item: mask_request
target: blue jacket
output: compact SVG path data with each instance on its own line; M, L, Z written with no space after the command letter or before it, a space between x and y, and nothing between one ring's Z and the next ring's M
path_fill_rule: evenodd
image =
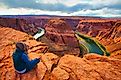
M31 61L29 59L26 53L23 51L19 49L16 49L12 56L14 64L15 69L19 71L21 71L28 67L29 66L25 66L29 64L30 64ZM34 58L34 62L37 63L40 61L40 60L36 58L35 60Z

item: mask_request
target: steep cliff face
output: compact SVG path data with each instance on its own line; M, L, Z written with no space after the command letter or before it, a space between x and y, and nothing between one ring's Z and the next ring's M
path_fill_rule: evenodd
M79 53L78 44L76 39L74 35L74 31L72 29L65 21L58 19L52 19L54 20L50 20L45 26L46 34L45 35L46 37L50 42L47 43L52 43L61 48L60 49L60 50L55 47L55 49L50 49L50 51L54 52L58 51L56 52L65 52L63 51L68 52L73 54L73 52L74 54L76 50L77 54ZM49 44L52 46L54 45Z
M120 43L121 45L121 24L120 20L110 20L112 19L106 20L108 19L102 20L104 19L96 20L92 20L88 19L90 20L81 20L77 27L77 30L84 34L91 36L95 38L100 41L103 45L105 45L109 52L111 53L115 53L119 52L119 51L121 48Z
M35 41L31 36L25 33L15 30L11 28L7 28L0 26L0 34L1 32L0 39L0 80L40 80L78 80L80 79L85 80L89 79L94 80L94 79L105 80L121 80L121 53L115 55L111 55L111 57L101 56L94 54L90 54L86 55L82 58L71 55L66 55L62 57L60 57L52 53L48 53L48 46L44 43ZM29 51L28 49L30 59L33 59L37 57L42 56L41 61L34 69L29 72L25 74L20 74L16 73L14 67L13 68L12 54L15 49L15 42L19 42L17 41L22 41L28 45L29 47Z
M101 37L103 38L110 39L114 39L115 43L116 42L120 42L121 34L121 21L117 21L110 29L104 36ZM118 40L119 41L117 41L117 40Z
M88 18L68 17L40 17L36 16L38 17L31 17L7 18L0 18L0 25L4 27L8 27L25 32L31 35L33 35L37 32L39 27L41 27L45 28L46 32L46 36L45 36L40 40L46 43L50 46L49 49L50 52L60 52L63 56L63 51L67 53L70 52L76 52L77 54L79 53L78 44L76 39L74 35L74 30L77 30L82 33L93 37L100 41L103 45L105 45L109 52L114 53L115 53L121 49L121 45L120 47L121 41L121 31L120 24L121 19L110 19L92 18ZM54 19L50 20L52 19L50 18L56 18ZM80 19L80 23L79 21Z
M38 31L38 27L36 26L32 23L28 23L26 20L17 18L0 18L0 25L4 27L8 27L18 30L28 33L28 34L32 35Z
M38 27L44 28L44 25L51 19L47 17L44 17L40 16L42 17L39 16L35 17L37 16L33 16L25 17L22 16L18 18L23 19L27 21L27 23L32 24L33 24L37 27L40 28Z
M23 32L25 32L31 35L35 34L38 30L38 28L43 26L44 29L45 27L46 32L46 36L40 41L43 41L49 45L50 47L49 46L49 51L52 52L54 51L56 53L60 52L62 55L66 52L67 53L72 52L72 55L74 52L78 53L74 55L80 54L79 53L79 50L77 41L75 37L74 38L74 33L73 28L69 25L71 25L75 26L79 20L76 20L75 18L74 22L69 19L65 19L61 20L58 18L52 20L49 20L49 19L51 18L44 18L46 19L41 18L33 17L35 18L28 17L26 18L0 18L0 25L5 27L9 27L14 29L19 30ZM48 20L50 21L47 23L45 25L45 22L48 22L46 21ZM67 22L70 24L65 23Z
M18 20L13 18L9 19L11 18L4 18L0 17L0 25L4 27L9 27L20 30L22 29L19 27Z
M106 45L107 49L112 53L114 54L119 53L121 52L121 22L119 21L117 22L116 22L114 26L109 30L110 31L106 33L101 39L106 39L111 42L109 43L111 44ZM103 40L102 40L103 42L105 41Z
M117 21L109 20L103 20L99 19L101 20L81 20L78 25L77 28L77 30L83 33L93 37L97 37L98 36L99 37L105 34L106 32L107 34L107 31L111 29L115 23Z

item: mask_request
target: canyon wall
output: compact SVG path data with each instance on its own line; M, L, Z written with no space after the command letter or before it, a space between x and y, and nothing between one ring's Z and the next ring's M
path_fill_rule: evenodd
M80 79L85 80L89 79L90 80L121 80L121 53L113 55L109 56L111 57L102 56L95 54L88 54L86 55L82 58L72 55L68 54L61 57L56 55L53 53L48 53L48 47L46 43L38 42L35 40L34 40L32 36L20 31L5 27L1 26L0 27L0 34L1 32L0 39L0 80L40 80L78 80ZM25 43L29 46L29 51L28 49L29 54L28 54L30 59L33 59L38 57L41 56L41 62L38 63L37 67L36 67L32 70L29 72L25 74L18 74L15 70L13 64L12 55L15 50L15 43L19 41L21 41Z
M121 19L119 18L103 18L81 17L59 17L37 16L30 16L26 17L20 16L22 17L9 18L5 18L1 17L0 20L0 25L4 27L9 27L14 29L19 30L28 34L33 35L37 32L40 27L44 28L46 30L46 34L45 35L40 41L47 43L50 48L49 47L50 52L56 52L57 50L57 54L59 51L62 55L64 50L65 51L64 53L72 52L73 55L73 51L75 52L76 50L77 54L76 54L77 56L79 52L78 43L74 35L74 31L78 31L84 34L92 37L97 40L104 45L105 45L109 52L114 53L115 53L121 49L121 45L120 47L121 41ZM111 49L112 48L114 49Z
M44 21L38 17L35 18L33 17L30 18L0 18L0 71L0 80L53 80L81 80L79 79L86 80L121 80L121 20L117 19L112 19L88 18L87 20L86 16L84 20L84 18L71 17L59 18L58 17L54 18L43 17ZM16 73L13 64L12 55L15 49L15 43L17 42L21 42L21 41L25 43L29 46L28 54L30 59L33 59L37 57L42 56L41 58L41 62L39 62L36 68L25 74L20 74ZM76 30L86 35L90 36L104 45L105 45L106 49L111 53L111 57L102 56L95 54L88 54L86 55L82 58L78 57L79 53L79 50L78 43L74 35L74 31L76 31ZM46 31L45 35L37 41L31 36L36 33L39 27L43 27Z
M86 35L91 36L97 40L104 45L105 45L105 46L108 50L110 53L116 53L120 51L121 49L121 45L120 47L121 43L121 20L102 20L104 19L100 20L102 19L98 20L94 20L95 19L91 20L81 20L78 25L77 28L78 31Z

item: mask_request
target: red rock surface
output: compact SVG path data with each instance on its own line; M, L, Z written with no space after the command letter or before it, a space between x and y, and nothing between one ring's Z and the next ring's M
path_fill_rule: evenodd
M104 19L100 20L102 19L98 20L94 20L93 19L89 20L81 20L78 25L77 28L77 30L83 33L93 37L100 36L106 33L107 33L107 31L111 28L113 28L111 27L115 24L116 20L102 20Z
M101 19L97 20L89 19L91 20L81 20L77 27L77 30L84 34L91 36L95 38L100 41L103 45L105 45L107 50L111 53L119 53L119 52L121 49L121 20L112 20L108 19L110 20L104 19L106 20Z
M56 52L62 54L64 53L61 53L61 52L72 53L72 54L77 53L77 56L79 54L79 50L77 41L74 35L74 31L72 29L64 20L58 19L52 19L54 20L50 20L45 26L46 34L45 35L48 40L48 42L45 41L46 40L42 40L40 41L44 41L44 42L50 44L48 43L52 43L49 45L53 46L53 49L48 50L52 52ZM53 44L55 44L55 48L54 45ZM56 48L59 47L59 49Z
M52 53L48 53L46 52L48 49L47 45L44 43L38 42L33 39L32 36L29 35L25 33L15 30L11 28L0 28L0 34L1 32L0 39L0 80L40 80L78 80L80 79L85 80L89 79L90 80L97 80L95 79L102 80L121 80L121 56L120 54L112 55L110 56L112 57L101 56L94 54L88 54L84 56L84 58L77 57L72 55L66 55L62 57L60 57ZM43 56L41 58L41 62L38 64L36 68L25 74L20 74L16 73L14 68L13 65L12 57L11 56L13 52L15 49L15 42L17 42L18 41L23 41L30 46L28 56L29 54L30 59L32 59L39 56ZM43 54L44 53L46 54Z
M58 64L57 68L54 69L52 73L52 79L60 80L64 80L68 79L69 80L77 80L81 79L84 80L120 80L121 78L121 69L120 71L121 65L121 61L117 59L109 58L93 54L86 55L84 58L74 57L76 56L67 55L61 58Z
M36 32L37 31L33 29L37 29L37 25L41 25L40 24L36 24L36 25L23 19L13 18L15 19L5 18L0 18L0 70L0 80L80 80L78 79L85 80L121 80L121 24L120 20L116 19L112 20L113 19L106 20L108 19L101 19L97 18L97 19L90 18L81 20L77 27L76 27L78 31L85 34L93 37L98 40L103 44L105 45L107 50L111 52L111 56L110 57L102 56L94 54L88 54L86 55L82 58L75 56L74 55L78 55L79 51L78 44L74 36L74 32L72 27L71 25L75 26L77 24L76 22L71 24L70 19L76 19L78 22L79 18L77 17L73 17L68 20L68 16L63 19L53 19L49 20L51 18L47 18L49 21L44 27L46 30L46 35L40 39L42 40L40 41L35 41L29 34L34 35L32 34ZM29 54L30 59L41 56L41 62L31 71L25 74L20 74L16 73L14 67L13 68L12 54L15 49L15 42L19 42L17 41L21 41L29 45L28 56ZM62 57L58 56L62 54L67 54ZM54 53L58 54L59 55L54 55L56 54ZM73 55L69 55L71 54L75 54ZM37 16L36 19L38 18ZM31 27L34 26L33 28Z
M38 31L38 27L36 26L32 23L28 23L25 19L11 18L4 18L0 17L0 25L4 27L8 27L18 30L25 32L31 35L32 35Z

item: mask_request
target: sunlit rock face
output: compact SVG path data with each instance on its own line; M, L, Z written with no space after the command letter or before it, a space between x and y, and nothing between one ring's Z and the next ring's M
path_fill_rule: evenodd
M46 32L45 36L40 39L42 40L38 41L36 41L32 36L30 36L35 32L29 32L29 28L28 25L32 25L36 28L35 24L31 24L27 22L23 19L24 20L19 21L19 25L23 25L24 30L26 31L22 31L20 26L15 26L16 22L16 19L0 19L0 80L21 80L19 79L26 80L80 80L78 79L87 80L93 80L97 79L102 80L121 80L121 22L116 20L93 20L81 20L76 29L82 33L91 36L99 41L106 46L106 49L111 53L111 57L102 56L95 54L96 53L84 55L83 59L75 55L79 52L78 44L74 35L74 32L70 24L64 21L66 20L55 19L49 20L49 22L42 28L45 28ZM33 59L37 57L42 56L41 60L38 64L36 68L25 74L20 74L16 73L14 67L13 68L12 54L15 49L15 42L18 42L21 41L25 43L30 46L29 47L28 53L30 59ZM61 54L65 54L66 55L60 57ZM82 25L84 26L86 27L82 27ZM26 30L26 26L28 27ZM31 29L35 31L35 30L31 28ZM29 34L27 33L31 34L31 35L27 35ZM72 54L74 55L69 55Z
M19 79L26 80L65 80L69 79L67 80L91 79L95 79L114 80L120 80L121 78L121 56L119 52L119 54L111 55L110 57L102 56L95 54L88 54L83 57L84 58L77 57L73 55L66 55L62 57L60 57L54 54L55 53L51 53L45 52L48 50L48 46L44 43L33 40L32 36L29 35L25 33L9 28L0 28L0 34L1 32L0 39L0 79L3 80L8 80L6 79L13 80L21 80ZM22 41L28 45L30 47L28 51L29 53L29 58L32 59L39 57L41 54L41 62L39 62L36 68L25 74L20 74L16 73L14 67L13 68L12 54L15 49L15 42L19 42L17 41Z
M50 51L55 52L53 51L61 52L65 51L67 54L69 52L73 54L74 53L75 55L75 53L79 54L78 43L74 34L74 32L70 26L63 20L57 19L52 19L54 20L50 20L45 26L46 34L45 33L46 38L51 42L48 43L52 43L55 44L55 48L53 44L53 49L50 49Z
M105 20L101 19L97 20L93 19L88 19L90 20L80 20L80 21L77 27L78 31L79 31L90 36L94 37L101 36L106 33L109 29L113 27L113 26L116 22L116 20Z
M91 36L99 41L104 45L105 45L107 50L111 53L115 53L119 52L119 51L121 48L120 43L121 45L121 20L117 20L109 19L110 20L106 19L101 19L97 20L93 19L88 19L90 20L81 20L78 25L77 28L78 31L89 36Z
M71 53L76 55L79 54L78 43L74 35L74 30L76 30L82 33L90 36L96 39L105 46L107 50L111 53L117 53L121 48L120 43L121 45L121 29L120 27L121 19L113 18L111 19L110 17L109 19L88 17L52 17L47 16L41 17L43 16L38 17L38 16L29 17L25 17L19 16L21 17L11 18L4 18L0 17L0 25L3 27L9 27L26 33L31 35L35 35L40 27L44 28L46 31L46 36L41 40L39 41L45 42L49 47L49 51L52 52L56 53L57 52L62 53L62 55L65 53L71 52Z

